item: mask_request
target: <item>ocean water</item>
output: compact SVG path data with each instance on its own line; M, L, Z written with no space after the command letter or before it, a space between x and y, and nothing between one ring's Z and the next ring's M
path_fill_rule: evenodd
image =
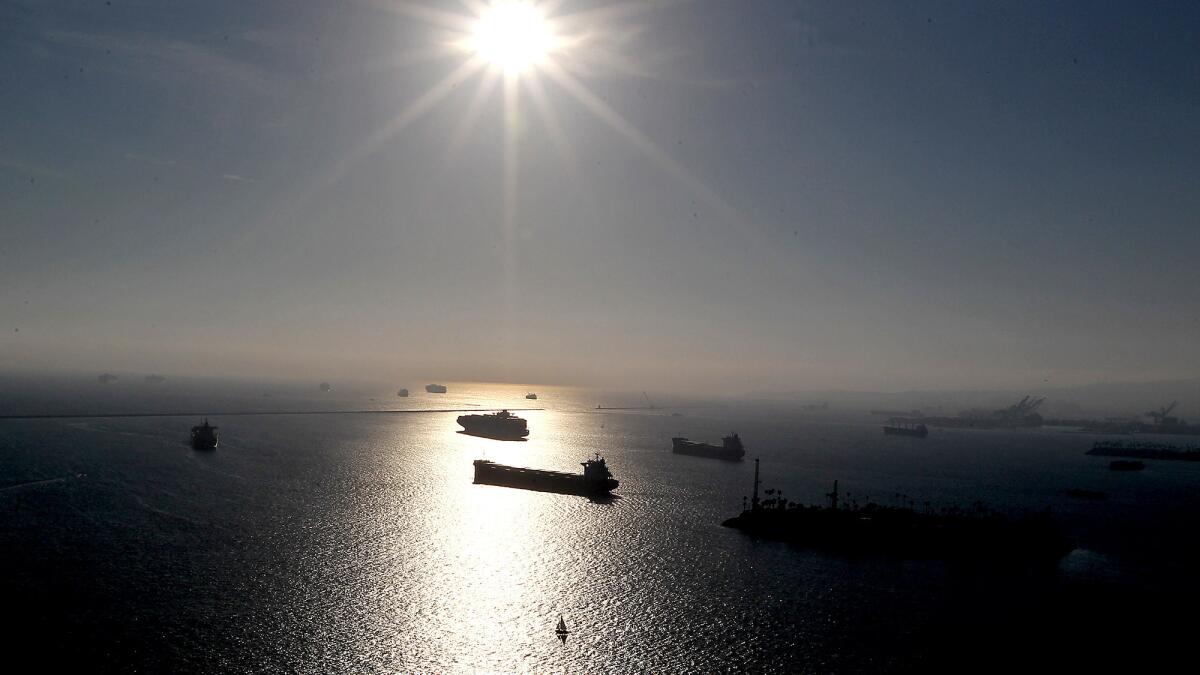
M213 417L222 441L215 452L195 452L186 443L193 417L0 420L0 571L14 653L35 657L46 667L71 664L112 672L881 672L976 671L1034 664L1113 666L1121 653L1100 648L1105 639L1158 638L1151 655L1164 656L1187 625L1167 620L1169 608L1194 599L1200 465L1156 462L1137 474L1110 472L1105 459L1083 455L1096 437L1049 429L1015 432L935 429L926 440L882 436L878 419L849 412L807 413L790 404L747 401L663 401L657 410L597 411L595 405L636 405L640 396L540 387L538 401L524 400L525 387L453 384L448 395L428 395L415 386L409 400L372 392L227 391L208 384L122 382L71 388L10 385L1 413L29 412L530 407L528 442L498 442L457 434L456 413ZM820 502L836 478L848 499L959 505L980 501L1012 514L1051 508L1080 546L1056 565L962 564L838 555L749 538L718 523L738 512L751 487L753 462L731 463L671 455L670 436L715 440L732 429L742 434L750 457L761 458L764 485L802 502ZM594 453L603 453L621 484L612 502L472 484L472 460L482 457L519 465L571 470ZM1109 491L1107 502L1077 501L1061 494L1071 486ZM564 645L552 633L560 613L574 631Z

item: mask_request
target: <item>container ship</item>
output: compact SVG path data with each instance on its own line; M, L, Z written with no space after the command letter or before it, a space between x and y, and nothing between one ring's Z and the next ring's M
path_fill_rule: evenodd
M672 438L673 447L672 452L676 454L680 454L731 461L741 461L746 453L737 432L723 438L722 446L694 442L682 437L676 437Z
M603 458L596 454L595 458L582 462L583 470L582 475L556 471L508 466L481 459L474 461L474 483L485 484L556 493L585 495L604 495L617 488L619 484L612 476Z
M204 450L215 449L218 444L218 438L217 431L218 427L210 425L206 417L201 425L193 426L191 430L191 441L193 449Z
M507 409L493 414L476 414L459 416L456 421L465 429L460 433L502 440L523 440L529 433L526 420L511 414Z

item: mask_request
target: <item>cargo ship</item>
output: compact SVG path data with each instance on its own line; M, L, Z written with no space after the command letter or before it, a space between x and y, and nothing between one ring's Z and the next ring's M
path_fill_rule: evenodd
M218 440L217 431L218 427L210 425L206 417L201 425L193 426L191 430L191 441L193 449L204 450L217 448Z
M886 435L896 435L923 438L928 435L928 430L925 424L911 420L902 418L891 418L883 427L883 433Z
M612 477L604 459L597 454L594 458L581 463L583 470L582 475L557 471L508 466L483 459L474 460L474 483L485 484L556 493L585 495L604 495L617 488L620 483Z
M687 455L731 461L741 461L746 453L737 433L733 433L723 438L722 446L694 442L684 437L672 437L673 453Z
M880 505L872 502L860 507L855 501L849 504L840 501L837 480L828 496L828 505L802 505L786 500L778 490L767 491L768 499L758 500L758 463L756 459L754 491L748 509L721 524L753 536L790 542L799 545L842 552L867 553L904 558L933 559L1036 559L1055 562L1075 547L1046 512L1018 519L1011 519L978 505L969 510L954 508L916 510L912 508Z
M465 429L460 433L502 440L523 440L529 433L526 420L505 410L492 414L476 414L459 416L456 421Z
M437 384L428 384L424 387L427 393L436 393L443 394L447 392L447 387L443 385Z

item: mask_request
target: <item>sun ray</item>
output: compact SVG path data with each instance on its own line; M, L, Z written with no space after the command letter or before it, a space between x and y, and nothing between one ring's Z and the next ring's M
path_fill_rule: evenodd
M518 79L515 75L505 75L504 80L504 90L503 209L503 254L505 306L505 339L507 343L504 353L510 353L515 333L516 287L516 266L515 253L516 221L518 207L519 135L520 131Z
M443 156L442 165L444 169L452 164L470 136L483 109L484 104L488 101L498 82L502 78L494 73L484 71L480 76L479 83L458 126L457 126L449 144Z
M518 157L518 144L520 129L518 86L517 77L507 76L504 79L504 119L503 160L504 210L505 240L510 243L515 232L519 162Z
M436 25L451 29L460 33L469 32L472 21L471 16L434 8L420 3L408 2L401 0L359 0L360 2L396 13L419 19L428 24Z
M421 117L465 80L483 69L485 65L479 59L472 59L467 61L436 83L426 92L411 103L390 121L336 163L324 176L316 187L320 189L336 182L355 164L369 156L390 139Z
M296 216L304 210L316 195L335 184L351 170L355 164L368 157L391 138L420 117L450 93L458 84L484 69L485 64L475 58L463 63L436 83L386 124L335 162L327 169L309 180L297 190L286 190L254 222L261 224L247 229L247 242L269 223L292 223L305 221Z
M461 49L450 43L435 43L405 51L387 58L375 59L358 65L326 70L315 75L316 80L324 82L376 74L393 70L398 70L414 65L438 61L461 55Z
M693 0L660 0L656 2L622 2L598 8L582 10L574 13L560 14L555 14L555 21L563 27L582 26L593 26L620 19L626 19L650 12L659 11L671 6L690 2Z
M570 144L559 123L555 110L547 98L540 78L525 78L524 83L529 92L535 108L555 147L566 164L569 172L574 175L577 168L573 149Z
M482 0L459 0L459 3L471 13L472 15L477 16L481 15L487 8L487 3Z
M595 116L621 135L710 207L718 211L723 219L744 227L746 222L739 212L729 205L718 195L658 147L645 135L576 79L556 64L548 63L541 69L564 90L573 97Z

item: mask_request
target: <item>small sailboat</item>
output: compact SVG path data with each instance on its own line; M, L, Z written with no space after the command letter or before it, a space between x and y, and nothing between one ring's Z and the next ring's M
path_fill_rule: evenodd
M564 644L570 632L567 628L563 617L560 613L560 617L555 632L557 636Z

